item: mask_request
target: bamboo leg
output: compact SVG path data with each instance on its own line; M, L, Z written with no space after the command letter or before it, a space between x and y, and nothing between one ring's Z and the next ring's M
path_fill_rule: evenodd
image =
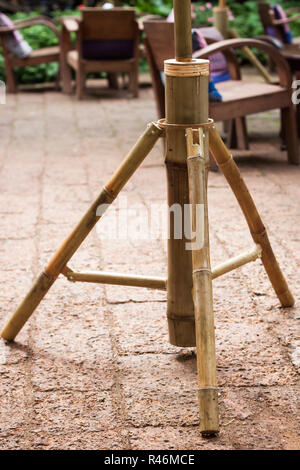
M86 213L77 226L54 255L45 270L40 276L30 291L1 332L1 336L8 341L13 340L34 311L64 268L92 229L104 213L105 209L110 205L153 147L163 132L157 125L151 124L144 133L124 160L111 179L103 189L100 194Z
M200 415L200 430L203 435L212 435L219 432L219 418L215 341L212 284L212 275L210 262L207 196L207 179L208 147L203 144L204 137L208 140L202 129L197 132L200 144L193 144L194 134L193 129L187 129L187 145L188 157L187 161L188 167L190 202L192 209L192 233L196 233L196 238L192 244L193 280L193 293L195 316L196 340L197 347L198 391Z
M219 166L233 191L243 212L249 227L254 242L260 245L262 249L262 261L275 291L283 307L290 307L294 305L294 298L290 291L276 259L269 241L267 233L253 200L243 179L238 168L229 152L215 128L214 126L210 130L210 149Z

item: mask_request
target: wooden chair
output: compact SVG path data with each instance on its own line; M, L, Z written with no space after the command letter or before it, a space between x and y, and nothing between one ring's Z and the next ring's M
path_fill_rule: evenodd
M300 7L296 7L285 10L287 16L286 20L282 19L280 20L275 18L274 12L270 4L266 2L260 2L258 6L259 14L264 29L265 35L270 35L270 29L274 31L276 38L280 40L284 45L285 39L283 35L282 29L282 25L291 23L296 20L300 20ZM295 49L295 47L300 45L300 37L295 37L297 38L293 38L293 44L285 44L287 49ZM294 13L299 13L296 15L288 16ZM299 46L297 50L299 51Z
M300 80L300 37L293 38L293 44L285 44L281 26L286 23L290 23L300 18L300 12L300 7L291 8L285 11L287 15L287 21L275 19L273 10L269 4L265 2L259 2L259 13L266 37L262 38L265 40L269 40L270 43L274 45L288 62L295 77L295 79ZM300 137L300 105L296 105L296 110L298 133ZM269 34L270 28L275 32L276 40ZM297 15L288 16L288 15L299 12Z
M284 38L281 27L285 24L287 24L300 19L300 7L292 8L286 11L287 15L295 12L299 12L299 14L291 16L287 16L287 20L279 20L275 19L273 10L269 4L262 1L259 5L259 13L264 30L265 34L272 40L272 36L270 34L270 29L272 29L280 43L276 42L272 43L279 48L281 53L289 63L293 72L299 72L300 68L300 37L293 38L293 44L286 44Z
M63 91L70 94L72 90L71 83L71 69L74 69L76 73L76 91L78 99L82 99L87 73L106 72L109 74L115 74L121 72L129 74L129 88L135 98L138 96L138 71L139 51L138 47L139 39L139 34L138 25L135 19L135 10L131 9L115 8L110 10L106 10L99 8L84 8L82 11L82 18L78 20L72 19L65 19L63 23L62 55L64 56L62 68L63 82ZM70 33L75 32L77 33L75 50L71 50ZM93 51L96 51L97 58L88 53L89 47L93 47ZM107 49L112 48L111 52ZM117 47L120 51L116 52Z
M5 43L5 35L17 29L18 30L27 28L36 25L44 25L51 29L56 35L60 42L60 33L53 21L46 17L40 16L23 20L18 20L14 22L14 27L0 26L0 42L2 47L5 65L5 69L7 86L7 91L10 93L17 93L17 87L13 68L18 67L33 66L41 64L45 64L53 62L60 62L60 46L47 47L32 51L28 57L24 58L18 58L9 52ZM58 75L57 84L59 79L59 73Z
M216 121L223 121L237 119L237 123L243 125L244 121L240 119L249 115L273 109L281 109L289 163L299 164L299 153L295 114L291 99L292 88L291 90L292 78L288 64L275 48L264 42L253 39L233 39L214 43L193 54L194 58L207 58L217 52L222 52L227 59L231 80L225 82L221 82L216 85L223 98L222 102L210 102L210 117ZM146 34L146 45L159 119L165 116L164 84L161 73L164 68L164 60L174 57L174 29L172 24L165 22L144 22L144 27ZM250 82L242 80L239 66L233 49L239 49L245 46L256 48L265 52L276 65L279 78L279 85L264 83Z

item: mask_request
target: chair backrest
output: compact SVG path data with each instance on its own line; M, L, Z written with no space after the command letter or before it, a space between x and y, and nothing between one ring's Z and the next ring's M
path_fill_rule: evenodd
M80 25L80 40L82 43L82 57L87 60L120 60L129 59L137 55L138 43L138 25L135 18L135 9L114 8L109 10L98 8L84 8L82 11L82 21Z
M120 8L115 8L108 10L100 8L84 8L82 11L82 40L134 40L136 36L136 32L135 9L133 8L128 9Z
M264 30L265 33L268 34L268 28L273 26L273 18L271 6L269 3L263 2L259 2L258 8L259 14Z
M159 71L164 71L164 61L168 59L174 58L175 54L174 37L174 24L169 22L158 20L153 21L148 21L144 22L144 30L146 34L148 46L148 53L149 51L149 45L151 45L151 54L156 66Z

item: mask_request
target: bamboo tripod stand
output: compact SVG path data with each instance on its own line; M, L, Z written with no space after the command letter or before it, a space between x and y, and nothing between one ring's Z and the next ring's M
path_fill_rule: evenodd
M72 282L91 282L143 287L167 290L167 313L170 343L177 346L197 346L198 391L200 418L200 432L205 436L218 434L219 430L219 418L212 285L213 279L260 257L281 304L286 307L293 306L294 300L274 255L264 226L252 199L236 165L216 130L213 122L208 119L208 94L209 60L192 60L191 22L191 9L190 0L174 0L175 22L175 41L176 59L165 61L166 89L166 118L150 124L73 231L58 250L1 332L2 338L12 342L61 273ZM192 244L192 250L186 250L186 238L178 239L174 237L174 220L170 217L170 238L168 242L168 279L99 272L76 272L67 266L72 257L108 207L114 200L161 136L166 137L166 162L168 185L168 202L171 207L175 202L182 207L191 201L191 228L194 233L201 231L200 243ZM211 270L210 259L207 196L207 186L209 159L209 149L213 155L235 195L247 221L255 246L249 252L233 258ZM202 208L199 227L197 209L200 205Z

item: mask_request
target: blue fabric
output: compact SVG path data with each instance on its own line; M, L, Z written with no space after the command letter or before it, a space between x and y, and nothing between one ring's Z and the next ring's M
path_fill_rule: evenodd
M222 97L221 95L216 88L214 83L215 82L211 81L209 83L209 101L214 102L220 102L222 101Z
M274 28L272 27L267 27L267 34L273 37L276 37L276 33Z
M218 83L230 80L231 77L230 76L229 72L225 72L227 73L219 74L212 75L212 82L214 83Z

